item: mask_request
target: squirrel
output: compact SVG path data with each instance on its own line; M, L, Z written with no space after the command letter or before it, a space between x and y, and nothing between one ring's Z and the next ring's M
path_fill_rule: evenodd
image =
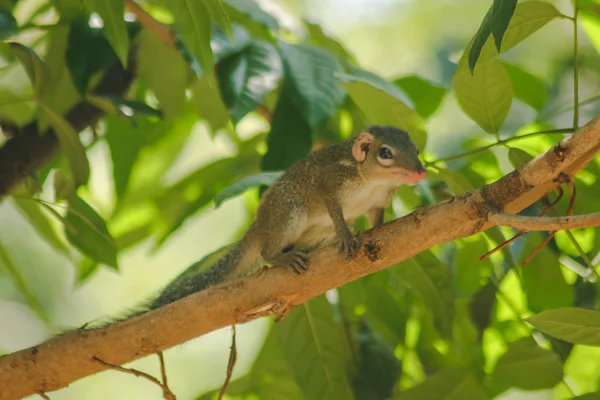
M376 125L345 141L320 148L296 163L285 172L264 192L254 221L242 238L208 269L195 273L183 272L142 310L129 317L157 309L213 285L245 276L261 268L265 263L288 268L297 275L308 269L309 253L322 246L338 241L340 251L350 259L356 255L360 247L359 240L347 225L361 215L367 215L373 228L383 225L385 208L389 205L396 191L401 184L415 185L425 177L425 169L418 157L419 151L407 132L391 126Z

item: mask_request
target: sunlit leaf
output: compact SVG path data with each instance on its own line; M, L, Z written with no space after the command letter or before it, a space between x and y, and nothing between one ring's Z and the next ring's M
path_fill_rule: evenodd
M502 62L511 80L515 97L530 106L535 110L539 112L543 109L546 103L546 88L544 83L537 77L521 68L521 67Z
M498 359L491 377L492 381L491 384L495 393L500 393L510 388L518 388L526 390L539 390L553 387L562 381L562 365L560 360L556 353L538 346L532 338L524 338L509 344L508 350Z
M191 84L192 98L192 102L201 118L205 119L210 125L214 133L227 126L230 120L230 115L223 101L215 79L212 74L208 75L204 75L196 80Z
M541 331L551 336L570 343L589 345L600 346L600 311L580 308L568 307L543 311L525 320Z
M70 201L67 214L63 221L65 225L65 233L70 242L85 254L97 261L116 269L118 268L117 257L117 248L107 228L104 220L92 207L79 197L76 197Z
M281 339L283 352L289 363L297 382L307 399L349 399L353 398L346 375L346 366L345 362L347 349L343 349L342 331L341 326L335 321L332 308L325 296L320 296L295 308L279 324L278 329Z
M298 97L296 104L305 119L311 127L318 127L335 113L346 95L343 88L334 77L334 74L341 71L341 67L333 55L327 51L310 45L296 45L280 42L279 46L288 71L290 83Z
M497 59L484 63L480 62L476 67L473 75L464 64L459 66L454 77L454 90L457 100L464 112L484 130L490 133L495 133L499 132L511 107L513 96L512 84L504 66Z
M173 14L176 28L185 46L201 65L203 70L207 71L211 70L213 63L213 54L210 46L211 30L211 18L209 10L204 1L184 0L169 0L165 4Z
M309 33L310 43L323 48L335 55L340 60L353 60L353 57L345 46L337 40L331 37L323 30L323 25L308 22L306 23Z
M11 47L21 63L24 67L34 88L34 92L38 95L42 92L43 86L48 78L46 69L44 63L34 51L28 47L16 42L10 42L9 45Z
M283 171L279 171L275 172L263 172L245 177L219 192L215 197L215 203L217 207L230 198L235 197L245 192L250 189L263 185L270 185L283 174Z
M227 57L217 64L217 75L222 96L233 121L237 123L249 112L254 110L262 101L265 95L277 87L282 76L282 65L281 60L274 46L265 42L254 41L249 43L242 50Z
M88 180L90 172L89 163L86 154L85 149L81 143L78 134L68 122L61 116L45 105L41 104L41 106L44 111L58 138L61 148L67 157L75 186L76 187L86 184Z
M207 9L209 10L212 20L217 22L217 23L229 36L233 36L231 24L227 13L223 6L224 0L202 0Z
M398 86L409 96L413 103L415 111L423 118L426 119L432 115L440 106L447 92L447 89L422 78L416 75L410 75L394 80L394 84Z
M162 107L166 118L172 120L176 118L182 111L185 100L185 92L190 76L190 69L183 58L178 51L163 43L155 33L147 29L143 29L139 35L138 40L137 58L139 75L144 81L148 87L156 96Z
M60 169L55 171L53 179L54 187L54 194L55 202L72 199L76 194L76 190L73 182L69 176Z
M426 142L426 133L424 121L415 111L410 108L397 96L382 88L376 83L366 81L347 75L339 75L344 87L352 99L365 114L372 124L392 125L396 126L408 132L418 148L422 150L425 146Z
M410 259L400 263L394 267L394 271L397 275L399 279L403 282L421 298L426 307L430 310L436 323L436 327L443 336L450 336L451 332L453 313L453 302L454 298L452 290L452 278L450 269L438 259L430 250L417 255Z
M508 156L510 161L514 168L519 168L534 158L534 157L525 151L515 147L510 147Z
M401 392L392 399L397 400L462 400L466 399L473 400L487 400L489 398L482 384L476 380L472 373L468 371L447 369L429 378L422 383L406 391Z
M99 15L103 22L103 26L102 31L111 45L123 65L127 67L128 61L129 43L129 39L124 18L125 4L124 0L86 0L90 5L91 9Z

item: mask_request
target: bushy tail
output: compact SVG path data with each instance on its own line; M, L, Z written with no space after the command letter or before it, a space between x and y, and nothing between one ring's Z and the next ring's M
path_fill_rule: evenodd
M167 305L194 293L204 290L207 286L225 282L228 278L240 275L240 270L245 270L253 265L241 265L256 263L251 254L244 254L243 251L251 251L245 244L243 239L236 243L220 258L209 268L198 272L197 270L205 261L216 253L220 252L224 249L220 249L210 254L202 260L192 265L177 277L155 298L140 307L127 313L123 316L104 321L98 324L93 324L89 329L101 328L138 316Z

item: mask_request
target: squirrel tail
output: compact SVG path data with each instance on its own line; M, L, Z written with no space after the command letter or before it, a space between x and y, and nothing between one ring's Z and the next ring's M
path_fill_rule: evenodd
M91 325L88 329L101 328L138 316L162 307L192 294L203 290L208 286L224 282L232 278L239 277L252 270L260 262L260 255L248 241L246 237L236 243L221 257L207 269L198 271L198 269L205 261L224 249L220 249L210 254L202 260L193 264L172 281L157 297L147 302L142 306L127 313L123 316Z

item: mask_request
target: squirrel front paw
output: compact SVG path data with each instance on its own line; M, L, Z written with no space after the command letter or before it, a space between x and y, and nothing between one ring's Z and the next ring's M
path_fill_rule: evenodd
M346 254L346 258L349 259L356 257L361 246L360 236L354 234L349 230L343 232L340 236L341 236L340 241L340 252Z

